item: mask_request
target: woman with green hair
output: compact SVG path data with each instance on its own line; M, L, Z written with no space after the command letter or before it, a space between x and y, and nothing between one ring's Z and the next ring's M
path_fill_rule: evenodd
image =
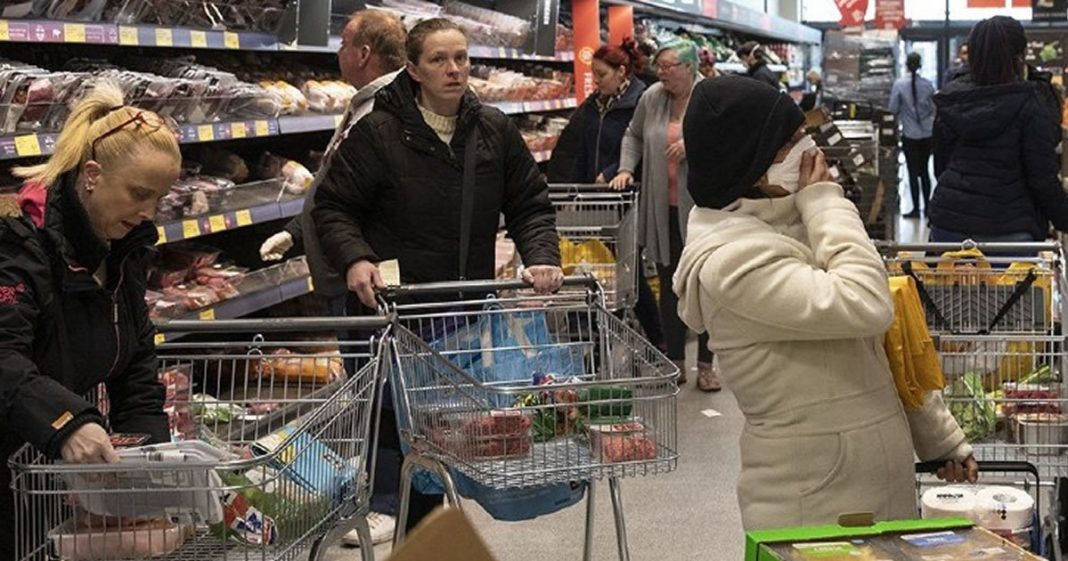
M639 242L656 265L660 282L660 313L667 346L667 356L681 368L680 383L686 383L685 348L687 329L677 314L677 298L672 289L672 280L684 245L686 221L693 203L685 187L687 174L686 151L682 136L682 122L694 87L701 79L697 49L691 41L678 39L662 45L656 55L655 66L659 82L648 88L640 100L623 140L618 175L610 182L614 189L623 189L633 184L635 170L642 164L639 222ZM701 336L699 346L697 387L704 391L717 391L721 388L717 373L713 369L712 353L708 348L707 336Z

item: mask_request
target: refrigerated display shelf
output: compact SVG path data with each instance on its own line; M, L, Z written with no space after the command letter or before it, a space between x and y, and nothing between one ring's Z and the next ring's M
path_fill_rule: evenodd
M739 63L716 63L716 69L725 72L744 74L748 72L748 68L745 64ZM789 69L784 65L768 64L767 68L773 72L780 73L786 72Z
M0 19L0 42L119 45L133 47L162 47L227 50L301 52L308 53L336 54L340 46L340 37L332 36L326 46L296 45L279 42L277 35L251 32L237 32L135 24L128 25L103 22L84 23L48 20ZM514 48L483 46L471 46L469 55L474 58L522 60L552 62L570 62L574 60L574 51L561 51L552 56L530 54Z
M301 213L304 202L304 195L291 194L282 192L282 183L278 180L272 180L253 185L239 186L229 200L226 208L196 216L170 221L157 225L159 237L158 245L186 240L295 216Z
M334 130L344 117L340 114L324 115L283 116L276 119L265 119L221 122L204 124L180 124L180 143L191 144ZM49 155L54 152L57 133L30 133L5 136L0 136L0 160L6 160ZM496 107L508 115L556 111L576 108L575 98L553 100L516 102L490 102L486 104Z
M220 302L211 306L182 315L176 319L191 320L201 320L208 321L218 319L233 319L242 317L303 295L309 294L315 289L310 275L304 275L299 277L259 291ZM157 345L183 337L183 333L157 333L154 340ZM154 320L158 326L168 320Z

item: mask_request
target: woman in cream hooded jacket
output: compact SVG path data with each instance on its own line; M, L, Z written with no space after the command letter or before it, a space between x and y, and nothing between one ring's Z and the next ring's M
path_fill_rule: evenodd
M931 393L921 409L906 412L897 395L881 341L895 314L882 260L867 235L857 211L836 183L801 178L802 188L794 195L781 188L753 191L778 155L792 145L804 117L789 98L753 80L725 78L706 82L695 91L683 130L691 154L689 189L698 206L690 215L687 243L675 279L680 316L691 329L710 332L710 346L719 358L724 383L734 394L747 421L740 441L742 461L738 492L744 526L749 530L835 523L840 513L873 512L880 521L916 517L914 454L922 460L947 460L947 479L975 479L973 452L938 394ZM814 157L803 174L828 176L820 155L816 173L810 173ZM764 127L758 132L751 125L758 116Z

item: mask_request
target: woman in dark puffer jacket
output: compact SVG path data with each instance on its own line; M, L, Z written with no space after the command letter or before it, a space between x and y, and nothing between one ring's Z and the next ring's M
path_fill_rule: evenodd
M1062 135L1050 113L1049 104L1034 80L1027 80L1023 56L1027 40L1020 22L1008 17L997 16L975 24L969 38L970 72L947 85L935 98L937 113L935 125L935 162L938 184L930 205L931 239L935 242L957 243L969 239L982 242L1014 242L1043 240L1048 235L1051 223L1059 230L1068 230L1068 199L1058 177L1059 157L1055 152Z

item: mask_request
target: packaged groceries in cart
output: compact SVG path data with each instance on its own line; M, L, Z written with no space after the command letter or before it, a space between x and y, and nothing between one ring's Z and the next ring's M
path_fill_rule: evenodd
M62 559L71 561L136 560L165 556L172 559L290 559L305 555L316 561L326 548L354 527L369 544L370 534L365 517L369 509L372 439L370 434L384 345L391 324L387 318L301 318L272 320L174 321L159 325L169 342L158 347L162 383L175 389L167 397L174 442L145 445L146 435L112 435L120 461L114 464L70 465L48 459L27 445L10 459L16 505L16 559ZM326 364L336 365L336 376L278 375L275 357L281 356L294 373L317 372ZM360 337L337 338L339 333L361 333Z
M563 184L550 184L550 198L556 210L557 229L560 238L561 260L566 275L593 275L601 284L607 307L610 311L620 311L632 308L636 302L641 259L637 239L637 191L614 191L603 185Z
M399 322L392 333L392 380L402 438L410 448L402 474L401 519L406 515L408 483L417 465L438 475L453 505L463 493L491 512L514 513L506 503L509 498L524 497L518 510L534 511L549 495L569 505L574 503L552 493L561 486L588 482L586 559L590 559L595 481L608 478L613 501L620 559L629 559L619 479L668 473L677 466L676 402L678 370L654 347L606 308L597 283L590 277L568 277L565 290L553 296L536 296L521 290L523 283L469 282L400 287L393 292L390 310Z

